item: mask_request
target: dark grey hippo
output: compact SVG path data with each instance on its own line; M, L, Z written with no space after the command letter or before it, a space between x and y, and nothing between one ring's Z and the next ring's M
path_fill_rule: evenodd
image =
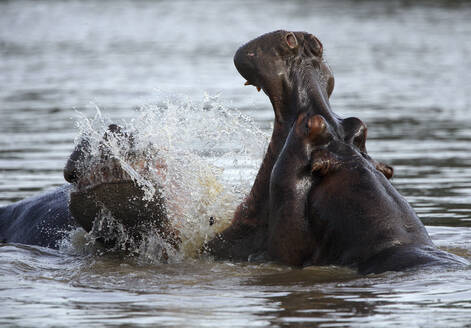
M267 248L269 217L269 193L270 179L273 167L285 144L289 131L300 113L321 114L332 128L332 133L338 138L358 149L374 167L388 178L392 177L394 171L390 166L377 162L368 156L365 145L367 134L366 125L358 118L341 118L331 110L329 99L334 87L334 77L323 57L323 45L314 35L304 32L291 32L281 30L262 35L239 48L234 57L234 63L240 74L247 80L246 85L254 85L259 90L263 90L270 99L275 115L273 133L265 156L249 195L236 211L231 226L206 245L208 252L218 259L246 260L250 257L264 256Z

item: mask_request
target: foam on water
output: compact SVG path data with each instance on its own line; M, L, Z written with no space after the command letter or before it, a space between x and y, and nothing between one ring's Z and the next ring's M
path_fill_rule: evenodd
M139 109L133 119L122 121L118 123L128 135L113 134L104 140L103 136L111 121L103 116L98 108L95 117L91 119L82 116L77 122L81 138L85 137L90 140L92 159L102 156L103 143L109 150L109 156L118 160L122 168L143 191L145 201L150 202L161 196L165 199L166 209L172 227L176 230L181 241L178 252L153 230L147 233L138 245L129 246L129 239L126 233L105 209L96 221L88 241L104 234L118 235L119 244L146 261L154 261L161 262L163 257L172 262L197 256L204 242L229 225L234 211L248 192L268 142L268 135L260 130L251 119L220 102L218 98L205 95L202 101L195 101L181 97L168 98L156 105L146 105ZM237 168L243 166L244 170L225 170L225 168ZM132 134L132 143L122 138L128 138ZM85 240L82 238L72 238L72 240ZM76 245L77 249L84 245Z

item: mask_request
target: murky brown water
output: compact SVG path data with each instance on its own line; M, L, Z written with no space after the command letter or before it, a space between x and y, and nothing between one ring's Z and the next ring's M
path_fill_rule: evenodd
M395 166L396 172L393 182L414 206L438 246L471 259L471 125L469 110L471 106L471 5L467 2L422 2L318 1L314 2L294 1L221 2L191 1L3 1L0 8L0 204L7 204L63 183L61 170L77 136L75 108L91 117L96 103L104 114L118 121L136 116L135 109L144 104L160 102L161 91L200 100L205 92L219 96L220 101L251 116L262 129L269 131L273 116L267 97L243 86L243 81L233 66L231 57L240 44L262 33L280 28L310 31L322 40L336 79L332 103L334 110L343 116L358 116L369 125L368 150L374 157ZM217 263L205 260L188 260L172 264L161 264L136 258L62 250L58 251L22 245L0 244L0 325L37 327L44 326L261 326L462 327L471 325L471 287L470 270L436 270L360 277L343 268L310 268L299 270L271 264ZM243 173L247 169L226 161L226 171Z

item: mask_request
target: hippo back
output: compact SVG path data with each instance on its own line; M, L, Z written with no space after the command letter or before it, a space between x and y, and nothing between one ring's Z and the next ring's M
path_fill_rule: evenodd
M76 226L75 221L71 215L68 207L71 184L66 184L55 189L31 198L26 199L7 206L0 209L0 242L28 244L54 248L58 248L58 242L66 236L67 232Z

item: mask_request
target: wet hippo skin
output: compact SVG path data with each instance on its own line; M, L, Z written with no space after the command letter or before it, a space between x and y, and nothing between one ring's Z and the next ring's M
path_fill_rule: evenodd
M378 273L386 271L399 271L420 265L446 265L461 266L470 264L464 259L440 250L434 246L423 225L409 204L357 148L337 138L329 124L320 114L312 116L301 114L291 130L284 147L273 169L270 184L270 206L269 233L267 249L272 259L283 263L297 266L314 265L342 265L357 269L361 274Z
M73 187L68 183L56 189L12 204L0 209L0 242L29 244L53 248L58 248L57 242L64 238L69 230L78 225L68 209L69 197L69 193Z

